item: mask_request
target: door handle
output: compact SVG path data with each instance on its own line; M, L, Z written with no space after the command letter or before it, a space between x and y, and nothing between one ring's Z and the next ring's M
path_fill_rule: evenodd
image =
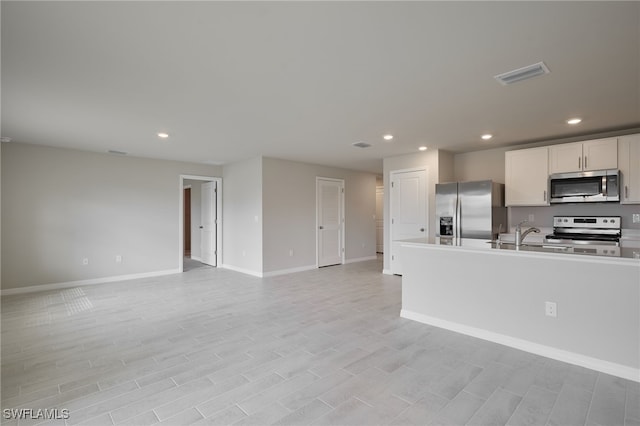
M425 230L425 228L420 228L420 232L424 232Z
M199 226L200 230L201 229L205 228L203 226Z
M323 228L323 226L319 226L319 229L322 230Z

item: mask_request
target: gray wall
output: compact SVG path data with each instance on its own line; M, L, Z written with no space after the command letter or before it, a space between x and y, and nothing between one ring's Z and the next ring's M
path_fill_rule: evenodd
M460 154L454 155L454 169L455 181L466 181L485 180L489 179L499 183L505 183L505 152L508 150L504 148L494 149Z
M345 179L345 259L349 260L375 256L375 196L376 176L372 174L342 169L270 158L263 158L263 213L264 221L263 234L264 272L269 272L316 265L316 177ZM289 255L289 250L293 250L294 256Z
M2 252L2 289L9 289L29 286L178 269L179 247L180 174L215 176L221 174L221 169L215 166L117 156L106 154L6 142L2 147ZM115 263L115 255L123 256L122 263ZM82 265L82 258L89 258L89 265Z
M224 166L223 181L223 265L228 267L255 274L261 274L263 269L262 234L262 158L258 157Z

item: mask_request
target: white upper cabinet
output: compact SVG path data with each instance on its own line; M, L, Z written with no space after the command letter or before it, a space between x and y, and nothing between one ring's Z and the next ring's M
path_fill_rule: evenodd
M548 147L535 148L510 151L505 152L505 202L507 206L544 206L549 205L548 196L548 157L549 159Z
M582 162L583 144L581 143L573 143L550 146L549 149L549 173L571 172L582 171Z
M640 134L634 134L620 137L618 149L618 162L621 175L620 198L621 204L640 204Z
M558 173L610 169L614 169L618 168L618 138L608 138L567 144L555 145L549 147L549 174Z
M584 158L583 165L583 170L587 171L591 170L618 169L618 156L617 152L618 146L618 138L607 138L583 142L583 154Z

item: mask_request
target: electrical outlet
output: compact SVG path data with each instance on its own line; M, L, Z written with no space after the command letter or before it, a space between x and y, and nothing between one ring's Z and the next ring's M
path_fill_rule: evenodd
M529 214L528 217L528 222L533 223L535 221L535 217L534 214Z
M292 257L294 256L294 251L295 250L291 249L289 251L289 256Z
M82 265L86 265L85 266L89 264L89 259L87 258L83 258L82 261Z
M557 303L555 302L551 302L547 301L546 303L545 301L545 315L548 316L553 317L557 317Z
M117 263L121 263L122 261L122 256L120 255L116 255L115 258L115 262Z
M632 215L632 222L635 223L640 223L640 213L637 213Z

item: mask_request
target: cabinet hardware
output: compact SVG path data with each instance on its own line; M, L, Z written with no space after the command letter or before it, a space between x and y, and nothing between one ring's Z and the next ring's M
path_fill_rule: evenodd
M585 170L586 170L588 166L587 165L587 156L585 156L584 159L584 166Z
M580 170L582 169L581 164L581 157L579 157L578 160L578 169Z
M543 201L545 201L546 203L547 199L547 192L545 189L543 192Z
M628 196L628 187L629 186L625 185L625 197L627 200Z

